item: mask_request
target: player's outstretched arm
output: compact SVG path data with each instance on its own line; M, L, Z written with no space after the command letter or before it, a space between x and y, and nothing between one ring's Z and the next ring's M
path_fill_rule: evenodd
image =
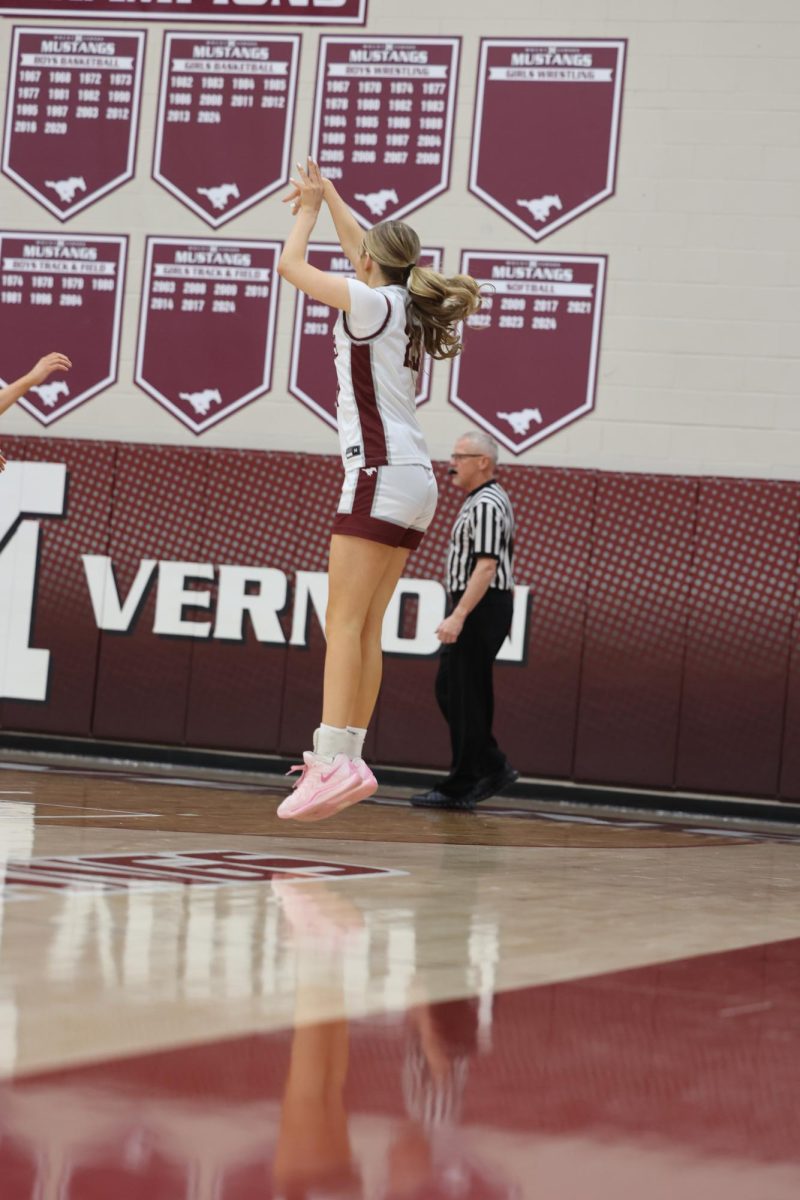
M71 362L65 355L58 353L51 353L41 358L26 375L0 389L0 415L6 410L30 389L42 383L55 371L66 371L72 366ZM0 451L0 473L4 470L7 462Z
M347 204L338 193L333 183L329 179L324 179L324 197L335 225L337 236L343 251L355 269L355 267L362 254L364 232Z
M349 311L350 301L348 284L345 277L322 271L312 266L306 259L309 239L315 226L324 196L324 184L317 165L309 157L305 171L298 163L298 178L290 180L297 191L297 198L291 210L296 213L294 225L285 243L278 265L279 275L313 298L332 307Z
M0 389L0 415L4 412L30 389L44 382L54 371L68 371L72 365L70 359L60 353L51 353L41 358L29 372L15 381Z

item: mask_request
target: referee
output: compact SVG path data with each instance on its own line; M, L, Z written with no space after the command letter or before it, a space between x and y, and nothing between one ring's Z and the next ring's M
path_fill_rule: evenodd
M512 571L514 520L510 498L496 479L498 445L490 435L476 430L458 439L450 459L449 476L467 495L452 529L447 562L448 614L436 631L442 646L436 684L436 699L450 729L452 760L449 776L428 792L412 796L412 805L431 808L468 809L514 782L518 776L493 738L493 663L510 629L513 609L513 576Z

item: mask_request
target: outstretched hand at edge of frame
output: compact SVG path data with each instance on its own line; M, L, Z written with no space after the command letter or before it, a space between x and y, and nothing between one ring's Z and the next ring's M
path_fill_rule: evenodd
M72 366L71 361L66 355L56 352L52 352L39 359L32 369L25 375L0 390L0 414L29 390L45 382L51 374L57 371L67 372ZM6 464L6 460L0 451L0 472L4 471Z
M45 381L54 371L68 371L72 365L71 360L64 354L53 352L40 358L25 378L30 380L28 387L37 386Z

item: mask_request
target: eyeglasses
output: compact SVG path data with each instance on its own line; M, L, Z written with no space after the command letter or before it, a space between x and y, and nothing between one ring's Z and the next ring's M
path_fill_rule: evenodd
M450 454L450 459L458 460L468 458L484 457L484 455L476 453L457 453L455 452Z

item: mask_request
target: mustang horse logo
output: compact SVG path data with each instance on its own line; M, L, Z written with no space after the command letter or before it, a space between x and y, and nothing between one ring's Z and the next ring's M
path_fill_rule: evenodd
M238 199L240 195L238 187L235 183L224 183L218 186L207 187L199 187L196 189L198 193L206 197L216 211L223 211L232 198Z
M56 404L60 396L68 397L70 393L68 384L64 381L56 381L45 383L32 387L30 390L38 395L43 404L48 408L53 408Z
M373 216L382 217L390 203L397 204L398 200L397 192L393 189L383 189L376 192L364 194L355 194L355 199L361 201L366 205Z
M190 404L196 415L201 416L207 415L212 404L222 405L222 398L218 389L207 388L196 392L179 392L179 398Z
M543 196L526 200L522 199L517 199L517 205L528 209L534 221L541 222L546 221L552 209L562 210L563 206L559 195L543 195Z
M78 191L86 192L86 186L85 179L81 176L75 176L61 180L45 181L45 186L55 190L61 203L66 204L72 203Z
M527 434L532 421L542 425L542 417L539 409L534 409L526 408L526 409L510 412L498 412L497 417L508 422L517 436L523 436Z

